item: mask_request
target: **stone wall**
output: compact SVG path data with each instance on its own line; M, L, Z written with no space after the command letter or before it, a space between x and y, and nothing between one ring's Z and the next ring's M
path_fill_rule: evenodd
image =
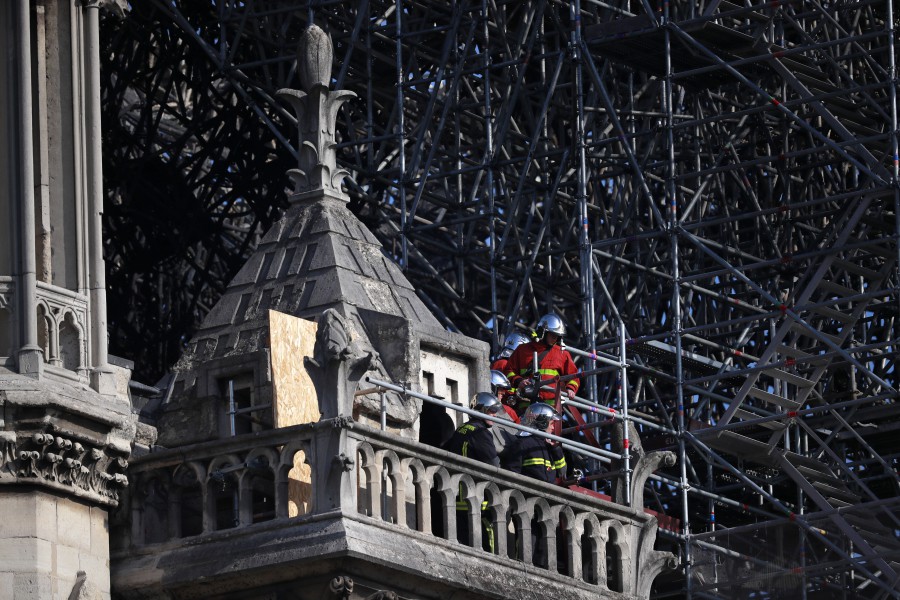
M0 597L21 600L101 600L110 598L108 514L106 510L69 498L25 487L11 488L7 486L0 495L0 572Z

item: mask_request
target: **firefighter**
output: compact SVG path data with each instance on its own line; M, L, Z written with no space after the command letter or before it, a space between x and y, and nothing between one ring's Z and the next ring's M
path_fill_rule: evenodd
M520 423L520 419L513 406L518 403L515 396L510 390L511 386L507 377L501 370L493 370L490 372L491 378L491 387L492 391L501 402L506 413L513 422Z
M520 412L526 408L529 400L540 400L549 404L555 403L556 391L548 389L540 389L544 386L555 385L551 382L541 381L552 377L578 374L578 370L569 352L560 345L565 334L565 325L557 314L549 313L540 318L536 330L537 340L518 346L510 357L507 366L507 376L516 394L527 401L517 406ZM574 398L579 386L579 379L574 377L564 382L564 391L569 399Z
M557 483L565 480L567 468L562 448L557 441L534 435L526 431L521 431L512 443L508 444L500 456L501 464L504 468L548 483ZM522 418L522 424L537 430L549 433L555 422L560 420L559 415L546 403L532 403L525 412Z
M496 467L500 464L492 430L494 426L493 422L486 419L474 418L458 428L444 447L446 450ZM472 397L471 408L479 412L500 418L505 415L502 404L493 394L486 392L479 392ZM466 545L471 544L467 519L469 504L464 498L461 487L456 501L457 519L457 540ZM481 503L482 546L485 551L495 552L494 531L491 521L485 514L489 507L486 501Z
M529 341L527 337L517 332L513 332L505 338L503 347L500 354L491 364L491 370L498 370L505 373L509 358L517 347Z
M445 450L494 466L499 466L498 454L493 441L493 436L490 430L494 423L488 419L473 418L458 428L444 446ZM494 395L487 392L479 392L473 396L471 403L471 409L490 415L499 417L504 412L501 404Z
M565 480L567 467L562 448L558 442L522 430L511 444L507 445L500 457L502 466L510 471L549 483L561 483ZM537 430L549 433L560 418L550 405L540 402L535 402L528 407L522 418L522 424ZM541 526L535 518L531 524L531 532L534 564L543 568L548 568L547 539L537 534ZM558 548L559 556L564 557L565 548Z

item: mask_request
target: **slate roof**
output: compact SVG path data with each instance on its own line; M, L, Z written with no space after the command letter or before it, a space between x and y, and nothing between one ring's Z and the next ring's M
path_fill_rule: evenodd
M378 240L349 210L344 199L319 191L294 201L281 219L266 233L255 252L230 283L225 293L204 320L176 370L202 363L210 359L253 352L266 345L268 325L267 310L272 309L299 317L314 318L330 307L347 316L360 308L406 318L411 322L441 328L440 323L416 295L413 287L397 265L386 256Z

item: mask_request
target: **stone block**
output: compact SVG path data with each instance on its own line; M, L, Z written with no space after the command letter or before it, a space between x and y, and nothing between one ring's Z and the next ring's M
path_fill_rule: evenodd
M91 555L105 559L109 559L109 518L107 510L97 507L92 507L90 510L91 515L90 524L90 551Z
M4 540L0 547L0 564L4 571L25 574L49 575L53 568L53 544L47 541L30 537L28 538L13 538Z
M61 500L57 506L57 521L58 543L83 550L89 550L91 546L91 512L88 506L71 501Z
M212 328L230 325L235 319L238 309L240 305L241 295L236 293L232 293L226 295L221 298L203 321L204 328Z
M42 351L39 347L25 347L19 352L18 359L18 372L24 375L36 376L40 378L44 369L44 363Z
M81 555L81 569L86 575L86 581L90 583L91 587L102 592L107 596L110 591L110 583L109 560L89 555Z
M35 505L34 496L14 493L0 495L0 514L17 516L13 519L0 519L0 539L37 536L36 532Z
M262 265L262 254L257 253L252 255L231 282L229 287L254 284L259 276Z
M55 574L60 580L62 589L71 588L75 581L78 571L82 569L81 565L82 559L82 551L78 549L63 545L57 544L55 547Z
M91 388L100 394L106 396L111 396L115 397L117 394L117 385L115 373L105 365L104 367L93 369L90 373Z
M0 588L1 593L9 593L13 588L15 580L15 574L11 572L5 572L6 566L0 566Z
M57 593L54 579L47 575L43 575L25 572L20 572L15 575L11 591L13 600L43 600L60 598L64 600L68 596Z

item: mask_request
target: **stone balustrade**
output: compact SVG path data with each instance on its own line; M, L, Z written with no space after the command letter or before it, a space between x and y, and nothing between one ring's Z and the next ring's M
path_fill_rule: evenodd
M475 556L493 554L515 569L542 570L599 590L622 593L611 597L646 597L655 575L675 563L672 554L653 550L657 527L656 519L642 511L563 488L539 482L382 432L344 418L340 418L157 452L133 459L130 471L132 481L127 508L132 516L128 550L146 552L151 546L219 535L219 531L272 527L271 522L290 522L346 516L443 545L455 546L461 555Z

